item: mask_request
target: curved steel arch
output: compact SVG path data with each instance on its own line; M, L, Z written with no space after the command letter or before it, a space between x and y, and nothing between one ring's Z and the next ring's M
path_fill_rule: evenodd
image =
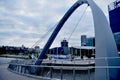
M50 47L57 35L61 29L64 24L74 11L81 5L85 3L86 3L88 2L84 0L84 1L81 0L80 2L80 0L76 2L66 13L60 21L55 29L47 42L42 51L38 59L35 64L38 65L40 65L42 61L42 60Z
M43 49L38 59L35 64L36 65L40 65L47 51L53 42L58 33L64 24L73 12L81 5L85 3L89 4L92 10L94 23L95 33L96 52L96 58L99 58L99 60L95 60L95 66L109 66L107 67L111 66L113 67L116 66L120 66L120 59L117 59L111 60L108 58L119 57L118 54L114 38L108 22L104 14L101 9L97 6L93 0L78 0L67 12L60 21L56 28L53 32ZM103 69L95 69L95 80L120 80L119 73L120 73L120 69L107 69L109 70ZM102 58L106 58L105 60Z

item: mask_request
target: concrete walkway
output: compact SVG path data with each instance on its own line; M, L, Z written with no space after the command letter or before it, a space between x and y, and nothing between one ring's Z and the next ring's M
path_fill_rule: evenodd
M4 65L0 65L0 80L39 80L41 79L36 79L29 77L21 75L11 72L8 70L7 71L7 66L9 65L6 64L2 64Z
M21 74L13 72L7 69L10 61L12 60L16 60L16 58L6 58L0 57L0 80L61 80L59 79L54 79L56 78L51 79L46 77L42 78L44 77L37 76L26 74Z

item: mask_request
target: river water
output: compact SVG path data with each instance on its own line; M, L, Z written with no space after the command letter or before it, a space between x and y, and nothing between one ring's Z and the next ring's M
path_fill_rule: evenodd
M8 58L0 57L0 65L7 64L12 60L16 60L16 58Z

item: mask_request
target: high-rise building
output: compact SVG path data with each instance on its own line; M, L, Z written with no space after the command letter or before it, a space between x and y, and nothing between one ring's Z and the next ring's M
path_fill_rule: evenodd
M85 35L81 35L81 46L86 46L87 40L87 36Z
M115 2L111 3L108 7L109 13L109 17L111 29L114 35L114 40L115 38L116 44L117 45L119 52L120 50L120 0L116 0Z
M65 55L70 54L70 50L68 46L68 41L64 39L64 40L61 41L61 47L57 47L53 48L48 52L51 54L58 54L56 55L61 54Z
M88 39L86 35L81 35L81 46L95 46L95 37L89 37L88 36Z
M87 41L86 46L95 46L95 37L91 37L87 38Z
M114 37L117 45L118 43L120 46L120 32L116 32L118 33L114 33Z
M108 6L109 13L110 25L113 33L120 32L120 0L118 0L112 3Z

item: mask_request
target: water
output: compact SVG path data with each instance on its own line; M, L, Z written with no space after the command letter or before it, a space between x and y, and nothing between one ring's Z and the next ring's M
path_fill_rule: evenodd
M8 64L11 60L16 60L16 58L8 58L0 57L0 65L4 64Z

